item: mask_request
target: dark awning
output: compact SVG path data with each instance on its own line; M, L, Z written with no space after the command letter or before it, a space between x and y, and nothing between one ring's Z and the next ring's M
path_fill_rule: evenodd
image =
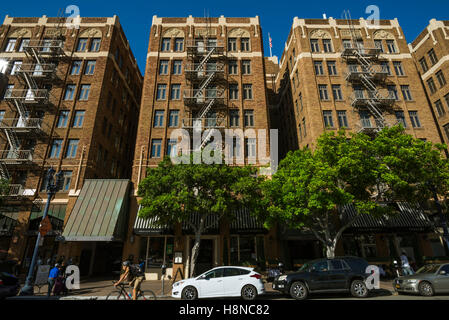
M391 216L386 216L378 218L369 215L361 214L351 225L347 230L355 232L359 231L374 232L381 232L385 233L392 232L424 232L431 231L433 227L433 224L423 211L416 205L404 202L391 203L397 208L397 213ZM342 217L342 223L344 224L354 218L357 214L356 208L352 205L345 205L340 210Z
M230 233L244 234L253 233L266 233L269 231L264 227L263 223L259 222L255 216L251 215L250 211L246 208L243 208L236 211L235 215L235 219L231 222L230 229Z
M63 232L62 236L65 241L109 241L122 240L124 235L126 224L128 192L129 192L129 180L115 179L87 179L84 183L79 196L69 217Z
M172 235L174 234L172 226L165 225L161 226L157 223L158 217L144 218L139 217L140 207L134 224L133 230L135 234L144 236L165 235Z

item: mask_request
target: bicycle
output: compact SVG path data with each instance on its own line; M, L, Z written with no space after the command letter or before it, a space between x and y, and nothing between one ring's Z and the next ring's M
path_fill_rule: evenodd
M128 293L125 288L129 285L128 284L122 283L117 286L118 288L109 293L106 297L106 300L112 300L114 296L115 297L117 298L114 300L132 300L132 291ZM137 294L137 300L156 300L156 296L154 292L150 290L145 291L139 290ZM113 284L115 284L115 281L112 281Z

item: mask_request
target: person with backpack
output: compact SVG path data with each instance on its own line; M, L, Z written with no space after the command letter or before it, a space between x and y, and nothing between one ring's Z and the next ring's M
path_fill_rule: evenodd
M137 293L141 290L140 288L141 284L145 279L144 268L145 270L145 264L142 260L139 264L135 265L131 265L130 272L133 278L130 283L130 286L133 286L133 300L137 300Z

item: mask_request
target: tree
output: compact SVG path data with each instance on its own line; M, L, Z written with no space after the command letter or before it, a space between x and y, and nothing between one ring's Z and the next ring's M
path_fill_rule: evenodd
M441 194L448 194L449 169L447 160L441 155L444 146L422 141L404 133L404 129L398 126L384 129L374 139L362 133L350 134L350 140L345 131L325 133L320 137L314 150L304 149L291 152L281 162L277 171L272 180L268 180L264 183L265 205L268 209L265 218L268 224L275 222L287 223L291 228L308 228L325 245L327 257L334 257L336 245L342 234L361 214L368 214L377 217L387 214L393 214L391 207L382 205L382 203L396 201L406 201L414 203L423 199L429 199L431 195L428 185L429 181L437 185ZM358 214L342 225L339 219L339 208L345 205L354 205Z
M0 205L3 204L4 198L4 197L8 195L10 184L10 180L5 179L1 178L0 179Z
M157 217L158 225L164 225L185 222L191 227L195 235L194 245L191 254L190 271L193 276L200 246L201 235L211 227L213 223L207 224L207 218L211 215L216 215L217 221L225 216L232 220L235 209L243 206L250 207L256 205L259 201L262 193L260 188L263 178L256 175L256 167L247 166L243 167L218 164L173 164L169 158L165 158L156 168L149 168L147 177L139 184L138 195L144 198L140 201L141 209L138 217L146 218ZM199 215L199 220L191 219L193 215Z

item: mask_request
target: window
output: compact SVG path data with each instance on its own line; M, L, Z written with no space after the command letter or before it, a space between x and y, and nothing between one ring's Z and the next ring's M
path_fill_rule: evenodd
M447 124L443 126L444 130L446 134L447 139L449 139L449 124Z
M230 84L229 87L229 95L231 100L238 100L238 85L236 84Z
M360 117L361 124L363 128L370 128L372 127L369 113L366 111L360 111L359 115Z
M5 112L6 111L2 110L0 112L0 122L2 122L4 118L5 114Z
M69 111L61 111L59 115L57 124L57 128L63 128L67 127L67 124L69 116Z
M237 60L229 60L229 74L234 75L238 74L238 65Z
M449 110L449 94L447 94L444 96L446 103L446 104Z
M180 100L181 86L180 84L172 84L171 87L171 100Z
M383 53L384 51L383 47L382 40L374 40L375 48L380 49L380 52Z
M334 61L329 61L327 62L328 70L328 74L332 76L334 76L338 74L337 71L336 66L336 62Z
M160 158L161 156L161 148L162 140L160 139L153 139L152 142L151 153L151 157L154 158Z
M169 113L169 127L176 127L178 126L179 118L179 110L170 110Z
M55 139L52 144L50 152L50 158L59 158L60 156L61 149L63 140L61 139Z
M312 39L310 40L311 52L320 52L319 44L318 39Z
M319 91L320 99L323 100L329 100L328 92L327 89L327 85L319 85L318 88L319 86Z
M402 63L398 61L397 61L393 62L393 63L396 75L399 76L404 76L404 72L403 70Z
M328 53L333 52L331 40L329 39L323 39L323 44L324 52Z
M62 191L67 192L69 191L71 182L72 175L72 171L63 171L63 178Z
M410 89L408 85L401 85L401 90L405 101L412 101L413 99L411 94Z
M87 84L83 84L85 85L81 85L80 93L79 98L79 100L88 100L89 95L91 86Z
M177 140L173 139L169 139L167 143L166 155L171 156L176 156L177 154L177 150L176 146L177 144Z
M342 92L341 87L341 85L332 85L332 88L334 100L338 100L339 101L343 100Z
M324 123L325 127L331 127L335 126L333 124L332 112L330 111L323 111L323 115Z
M245 127L250 127L254 126L254 111L252 110L245 110L244 113L244 123Z
M66 158L75 158L76 156L79 140L77 139L69 139L66 153Z
M156 127L163 127L164 111L162 110L157 110L156 109L154 118L154 122L153 126Z
M235 38L228 38L228 51L237 51L237 39Z
M250 51L250 39L248 38L241 38L241 51Z
M64 98L64 100L73 100L75 91L75 85L67 85L66 88Z
M388 84L387 89L389 93L389 96L395 99L396 101L400 99L399 98L396 87L395 85L389 85Z
M166 84L158 84L157 89L157 100L165 100L166 98Z
M173 74L176 75L181 75L182 73L182 60L174 60L173 63Z
M326 259L326 261L322 261L314 263L312 266L312 270L319 272L325 272L329 270L328 264Z
M320 61L314 61L315 73L317 75L324 75L324 71L323 69L322 62Z
M245 139L245 153L248 158L256 158L256 138L249 138Z
M80 60L76 60L72 62L71 75L79 75L81 67L82 61Z
M243 87L243 99L248 100L249 100L253 99L252 90L252 84L244 84Z
M415 128L420 128L421 126L417 111L409 111L409 114L412 125Z
M434 82L432 76L431 78L427 80L427 84L432 95L433 94L435 93L437 89Z
M50 49L52 45L52 40L50 39L44 39L42 45L41 52L50 52Z
M247 75L251 74L251 61L249 60L243 60L242 63L242 73L243 75Z
M85 71L85 75L93 75L94 73L96 62L97 61L87 61Z
M351 40L347 39L344 39L342 40L343 48L348 49L352 48L352 45Z
M23 52L26 46L27 47L29 45L30 39L28 38L23 38L21 42L20 49L19 47L19 52Z
M14 75L19 71L22 64L22 61L14 61L13 64L10 75Z
M9 38L6 45L5 50L5 52L13 52L15 48L17 40L16 38Z
M346 111L337 111L338 121L340 129L341 128L345 127L346 128L348 127L348 123L346 113Z
M420 59L419 62L424 73L428 71L428 67L425 57L424 57Z
M404 113L403 111L396 111L395 113L397 121L405 128L407 128L407 125Z
M85 111L82 111L79 110L75 111L73 126L75 128L81 128L83 125L85 113Z
M432 65L435 65L438 61L437 57L435 53L434 49L431 49L428 53L428 55Z
M436 77L440 85L440 87L444 87L442 86L446 85L446 81L443 73L442 70L441 70L436 73Z
M330 260L331 265L331 269L334 270L344 270L345 268L341 260L332 259L334 260Z
M182 38L176 38L175 41L175 51L180 52L184 51L183 44L184 46L184 39Z
M306 121L304 117L302 120L302 124L304 135L305 138L307 135L306 125Z
M93 38L92 41L90 49L91 52L98 52L100 50L101 38Z
M391 69L389 63L389 62L384 61L386 62L381 62L381 67L383 72L386 72L388 76L391 76Z
M161 51L170 51L170 40L172 39L168 38L163 38L162 41L162 46Z
M77 52L81 52L86 51L87 44L88 40L87 38L80 38L78 41Z
M386 40L387 43L388 53L397 53L397 51L394 40Z
M439 116L441 117L442 116L445 114L445 111L442 104L441 100L437 100L435 103L435 107Z
M162 75L167 75L168 73L168 67L169 61L167 60L161 60L160 63L159 70L159 74Z
M230 110L230 127L238 127L239 125L239 110L237 110L233 109L235 110Z

